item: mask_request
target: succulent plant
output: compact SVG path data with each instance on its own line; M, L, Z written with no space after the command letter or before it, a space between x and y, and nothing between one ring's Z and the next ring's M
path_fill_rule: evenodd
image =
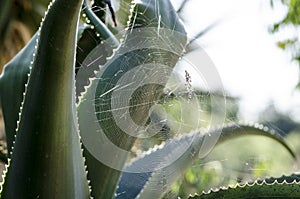
M120 42L93 11L85 0L54 0L50 4L39 29L32 39L16 57L6 65L3 73L0 78L0 99L5 123L8 155L0 154L1 160L7 164L1 188L1 198L124 198L161 198L168 191L170 187L191 164L196 159L210 137L217 136L216 144L243 135L262 135L278 141L295 158L295 154L278 134L260 125L235 124L203 131L197 130L171 139L135 158L127 163L129 153L140 133L139 128L149 125L149 111L154 104L162 99L165 94L163 89L174 67L184 53L187 45L187 36L184 28L169 0L142 0L133 2L127 28ZM246 198L250 193L252 197L267 196L300 197L298 176L295 174L277 179L273 178L254 182L250 185L238 185L225 191L211 192L194 198L228 198L239 197ZM109 47L103 59L104 66L91 62L93 71L85 76L85 82L76 93L75 83L75 74L80 75L82 61L104 40ZM123 102L116 100L128 94L128 86L136 84L137 89L130 93L135 96L129 100L130 106L126 112L138 127L133 126L126 117L122 118L118 109L125 109ZM79 18L82 11L90 24L79 26ZM140 71L147 74L147 78L140 79L136 77ZM122 125L129 125L122 128L115 118L116 114L123 121ZM121 150L110 151L109 143ZM113 90L118 90L118 95L114 96ZM147 81L143 85L138 80ZM93 33L95 38L88 37Z

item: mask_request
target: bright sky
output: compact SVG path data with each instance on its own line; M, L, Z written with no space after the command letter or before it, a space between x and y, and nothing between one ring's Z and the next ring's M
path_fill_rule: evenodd
M270 25L284 17L286 10L284 7L278 4L274 9L270 8L269 1L259 0L191 0L187 5L183 15L185 19L189 19L185 23L187 28L190 33L197 33L212 23L221 19L221 23L200 39L199 43L213 61L222 79L225 90L232 95L240 98L241 102L240 106L243 118L246 120L257 120L258 113L266 107L272 101L280 110L288 112L293 115L297 115L300 120L300 96L299 91L294 90L299 77L298 66L290 62L289 54L283 51L276 46L276 36L269 34L267 29ZM174 0L175 7L181 0Z

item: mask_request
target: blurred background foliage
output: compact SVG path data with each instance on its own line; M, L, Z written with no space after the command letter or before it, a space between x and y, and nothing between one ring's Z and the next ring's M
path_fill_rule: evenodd
M2 70L3 65L9 61L17 52L19 52L37 30L40 24L41 20L50 1L48 0L1 0L0 3L0 65Z
M282 49L288 52L291 56L292 60L296 61L299 65L300 67L300 43L299 39L300 25L300 2L299 0L270 0L270 4L272 8L273 7L275 6L273 5L279 1L287 8L287 13L283 19L278 22L274 23L270 28L270 32L273 34L283 32L287 29L288 29L292 30L294 34L293 35L286 38L277 42L277 46ZM300 80L297 86L299 89L300 87Z
M181 179L174 184L171 191L166 194L165 198L187 197L189 193L199 192L215 187L223 186L269 176L279 176L283 174L289 174L293 171L299 171L292 159L285 150L277 146L275 142L266 138L258 138L251 136L236 139L225 143L215 148L211 154L203 160L197 160L188 170ZM50 0L0 0L0 70L30 39L37 30ZM206 127L209 124L204 121L208 121L212 114L210 95L216 95L221 104L225 97L218 93L209 93L200 89L195 88L193 93L197 96L196 100L200 104L201 110L197 110L197 116L195 120L193 113L184 117L179 117L179 111L182 110L180 99L186 100L186 96L176 97L169 96L168 101L164 105L168 115L174 121L163 127L162 131L150 139L137 140L132 150L137 155L162 142L176 135L175 129L180 129L180 133L184 133L194 129ZM275 105L271 103L259 116L260 122L280 132L280 133L297 153L300 159L300 133L299 122L293 120L288 113L283 113L277 110ZM125 28L127 22L131 0L113 0L112 5L116 11L117 27L113 27L113 23L109 12L105 15L102 14L108 9L101 9L106 6L104 1L97 1L92 10L108 25L108 27L115 33ZM279 1L287 7L288 11L286 15L282 20L271 25L270 32L274 35L287 27L292 28L297 32L300 25L300 0L271 0L270 2L272 7L275 1ZM295 34L295 37L288 38L277 42L278 46L289 53L293 59L298 62L300 67L300 46L299 35ZM239 122L239 113L238 98L233 96L228 95L226 98L226 122ZM0 125L1 138L4 139L4 127L2 119ZM184 0L178 10L179 13L187 4L188 0ZM193 109L187 105L186 109ZM209 29L204 33L209 34ZM91 38L96 39L95 34ZM181 84L185 84L184 80Z

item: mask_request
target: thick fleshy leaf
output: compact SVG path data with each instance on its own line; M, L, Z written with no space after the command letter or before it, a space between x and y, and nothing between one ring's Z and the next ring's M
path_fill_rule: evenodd
M75 104L75 52L78 21L82 0L56 0L51 3L40 28L36 53L34 59L29 79L18 125L17 134L12 155L6 175L2 187L1 198L89 198L89 192L84 165L84 161L77 128L77 120Z
M10 62L5 65L4 70L0 78L0 98L5 126L6 138L7 142L7 146L9 153L9 157L12 148L14 139L16 134L17 122L19 118L20 107L23 100L23 94L25 90L25 85L28 79L28 75L30 70L29 68L33 59L33 54L35 50L36 43L37 37L37 32L29 42Z
M8 153L9 157L12 150L13 142L15 139L17 124L19 117L20 107L24 97L25 88L25 84L27 83L30 70L31 62L33 59L33 55L36 51L35 47L37 42L37 32L35 34L25 47L8 63L5 65L4 70L0 77L0 101L2 109L5 126L6 137ZM77 39L80 40L84 32L88 30L89 26L85 25L81 25L78 30Z
M203 146L205 146L205 137L214 135L222 132L218 140L217 145L227 140L244 135L260 135L269 137L276 140L287 149L295 159L295 155L279 135L260 125L251 126L253 125L235 124L229 125L222 128L209 130L203 134L199 132L189 134L173 140L151 151L146 152L144 156L136 158L125 169L126 172L123 173L118 187L117 194L117 199L126 199L139 197L140 198L147 198L151 197L156 198L160 198L169 188L193 162L197 158L199 158L198 154Z
M84 152L88 167L88 177L91 181L92 191L92 196L96 198L113 198L121 171L125 163L130 150L138 134L137 129L129 122L133 120L139 127L143 127L148 118L148 113L151 106L159 99L163 92L163 88L172 70L182 53L186 42L186 34L184 28L180 22L178 17L171 4L168 0L142 0L135 3L133 7L128 29L125 34L123 41L116 52L100 70L82 98L78 107L79 125L82 138L85 149ZM123 98L127 91L132 92L133 98L129 103L131 107L128 113L130 118L122 120L126 127L119 126L117 122L121 117L120 113L114 112L118 110L125 111L128 105L122 105L127 101ZM142 84L143 76L134 75L134 73L144 70L150 80L157 77L161 78L159 83ZM120 108L114 108L110 105L115 103L117 99L124 99L114 105ZM162 64L169 66L169 70L157 67ZM140 84L136 87L130 87L135 83ZM156 67L151 69L151 64ZM116 113L118 118L113 118ZM115 146L114 150L109 147ZM141 77L142 79L133 79Z
M17 125L17 122L19 118L20 107L23 100L23 94L25 90L25 85L28 80L28 76L30 69L31 62L33 59L33 55L36 49L35 49L37 38L37 32L35 34L25 47L8 63L4 66L4 70L0 77L0 100L4 117L6 134L7 143L7 147L10 155L11 150L15 137ZM83 61L84 57L94 48L100 43L100 40L95 42L96 34L94 30L91 30L91 26L84 24L79 27L77 36L78 42L78 47L76 57L78 62ZM86 38L93 33L95 33L95 38ZM5 8L5 6L1 6L1 10ZM4 1L8 3L12 1ZM93 22L96 20L90 20ZM3 12L1 15L5 13ZM82 39L80 38L85 37Z
M296 174L293 174L289 176L283 176L279 178L268 178L264 180L258 180L254 182L250 183L242 184L236 184L235 186L227 187L223 187L219 189L215 190L211 190L207 192L204 192L200 195L195 194L195 196L191 196L190 199L216 199L239 198L300 198L300 176Z

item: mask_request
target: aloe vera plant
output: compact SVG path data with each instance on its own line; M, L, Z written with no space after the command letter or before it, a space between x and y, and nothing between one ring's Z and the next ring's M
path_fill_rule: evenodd
M92 10L85 0L54 0L50 5L38 31L25 48L10 62L6 65L0 80L0 97L6 128L7 146L9 153L6 160L5 154L2 159L8 162L1 188L1 198L118 198L161 198L169 190L171 186L198 156L209 136L221 135L216 144L241 135L262 135L278 141L295 159L295 154L279 135L263 127L240 124L231 125L202 132L197 130L170 140L133 159L130 163L126 164L130 151L140 134L140 128L148 125L150 108L164 96L164 88L174 67L184 53L187 42L186 32L169 0L142 0L133 2L127 28L121 41L118 40ZM99 43L84 36L87 30L99 35L98 42L106 40L113 50L113 55L106 60L106 64L100 67L91 62L96 73L84 80L89 81L76 106L75 81L75 71L80 75L80 71L74 70L78 60L84 60L89 52L96 48ZM277 194L279 189L283 197L292 194L296 197L300 195L297 190L298 180L287 183L283 180L290 177L282 177L282 183L269 185L265 181L243 189L238 186L226 195L221 191L211 195L215 198L242 196L259 190L267 194ZM82 9L90 24L79 27L79 16ZM128 111L120 99L128 93L137 97L130 98ZM76 52L77 44L84 53ZM121 149L113 151L111 145ZM147 74L139 79L138 74ZM135 89L131 94L129 87ZM199 198L211 197L204 195ZM117 96L113 91L118 91ZM269 183L277 179L272 179Z

